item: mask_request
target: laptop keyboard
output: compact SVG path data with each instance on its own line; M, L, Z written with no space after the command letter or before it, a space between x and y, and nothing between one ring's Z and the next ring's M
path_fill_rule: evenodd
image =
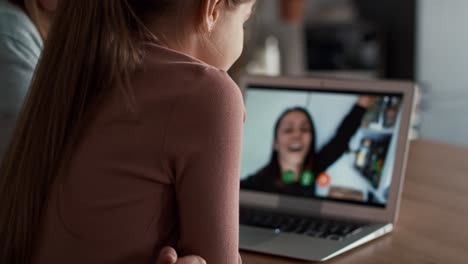
M290 233L303 234L312 237L340 241L361 231L364 224L353 223L334 220L316 218L275 213L255 209L241 208L240 211L240 224L243 225L253 226L272 230L277 233L285 232L286 233Z

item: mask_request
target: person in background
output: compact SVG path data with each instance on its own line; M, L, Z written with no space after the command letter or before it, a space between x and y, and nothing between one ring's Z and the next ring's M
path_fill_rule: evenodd
M52 20L57 0L0 0L0 78L2 81L0 85L0 161L2 157L15 125L17 117L26 95L37 63Z
M240 161L244 107L240 90L226 72L242 53L243 27L251 14L255 0L100 0L60 1L25 105L21 111L16 129L0 168L0 263L154 263L164 245L172 245L181 256L199 255L209 263L238 263L238 205ZM169 248L169 259L174 260L175 251Z
M242 188L268 192L276 192L294 195L313 196L315 192L315 186L318 176L336 161L344 152L348 150L350 138L356 133L361 124L361 121L368 107L374 103L375 98L368 96L361 96L350 110L341 123L334 135L321 149L316 152L316 134L315 125L311 116L305 108L297 107L285 110L280 116L276 122L274 128L274 139L271 157L268 164L252 175L241 181Z

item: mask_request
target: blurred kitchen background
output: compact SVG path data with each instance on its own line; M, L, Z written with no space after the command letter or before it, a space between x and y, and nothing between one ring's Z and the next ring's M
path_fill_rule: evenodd
M412 136L427 139L468 146L468 44L468 0L450 0L446 1L434 0L257 0L256 14L246 26L246 48L243 56L229 73L237 80L243 73L275 75L283 74L339 77L365 79L381 78L386 79L415 81L420 85L418 104L414 115Z

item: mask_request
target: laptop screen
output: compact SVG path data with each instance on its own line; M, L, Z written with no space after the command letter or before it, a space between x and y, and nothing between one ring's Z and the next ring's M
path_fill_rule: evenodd
M388 94L372 92L368 93L317 89L305 90L284 88L258 87L250 87L247 90L245 101L247 110L241 167L241 189L315 199L320 199L382 207L386 206L393 173L403 95L398 93Z

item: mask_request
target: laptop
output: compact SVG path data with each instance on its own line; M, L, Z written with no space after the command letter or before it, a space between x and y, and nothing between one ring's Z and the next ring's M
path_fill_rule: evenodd
M286 77L246 76L241 82L247 111L241 167L240 218L240 249L309 261L325 261L340 254L391 232L396 225L408 151L410 121L414 103L415 84L406 82L386 81L371 81Z

